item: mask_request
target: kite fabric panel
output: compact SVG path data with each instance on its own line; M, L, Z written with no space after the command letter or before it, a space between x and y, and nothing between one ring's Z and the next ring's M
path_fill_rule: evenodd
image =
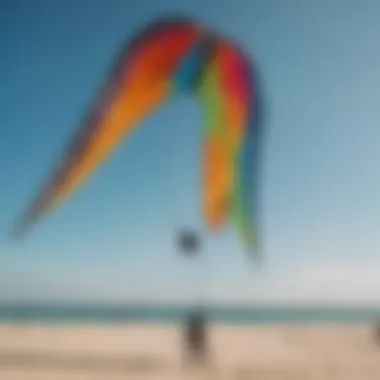
M260 138L256 124L256 103L257 92L253 65L237 44L193 21L184 19L167 19L154 22L134 37L121 52L95 101L92 105L58 166L35 200L27 210L15 231L20 235L39 219L59 206L77 190L124 139L139 126L140 122L170 98L180 93L193 93L201 102L204 114L203 165L201 169L203 186L203 213L206 223L212 231L220 230L228 221L236 227L247 246L257 251L257 226L254 220L252 201L256 191L251 183L255 184L256 179L252 177L255 158L252 152L259 143Z

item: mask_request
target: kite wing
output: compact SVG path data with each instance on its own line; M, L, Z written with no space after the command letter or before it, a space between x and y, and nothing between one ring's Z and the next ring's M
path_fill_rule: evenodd
M24 232L29 225L58 206L63 200L71 195L105 159L139 123L145 117L162 103L171 93L172 88L171 84L172 74L182 60L186 53L197 40L199 35L199 27L192 23L181 21L159 21L151 26L137 37L122 53L118 60L98 98L92 106L88 115L80 126L79 131L71 143L57 170L52 174L51 179L30 207L16 229L16 235ZM163 46L170 47L163 50Z
M252 177L256 177L252 170L255 163L255 157L251 156L252 150L258 142L258 132L255 121L256 111L254 107L256 94L254 86L252 66L245 54L234 44L224 39L220 38L215 41L213 54L201 74L197 90L198 95L204 106L205 122L206 126L205 131L204 151L205 159L203 175L204 191L204 207L205 217L211 227L218 229L230 217L246 244L255 251L258 244L252 217L253 211L251 197L256 193L252 186Z

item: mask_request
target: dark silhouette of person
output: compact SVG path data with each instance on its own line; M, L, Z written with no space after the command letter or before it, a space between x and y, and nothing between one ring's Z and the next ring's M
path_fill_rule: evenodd
M207 358L207 347L206 326L205 315L201 310L197 310L190 313L186 322L185 329L185 352L188 364L197 364L204 363Z

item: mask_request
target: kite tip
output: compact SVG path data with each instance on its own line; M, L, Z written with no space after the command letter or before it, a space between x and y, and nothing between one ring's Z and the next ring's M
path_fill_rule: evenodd
M256 243L248 248L248 252L247 256L250 263L251 264L252 264L257 268L261 268L263 265L264 260L264 256L262 253L262 251Z
M23 236L23 232L17 228L18 229L12 229L9 234L8 237L9 235L10 240L14 241L18 241L21 240L22 236Z
M15 224L10 231L9 235L12 240L20 240L24 237L27 227L25 223L23 222L19 222Z

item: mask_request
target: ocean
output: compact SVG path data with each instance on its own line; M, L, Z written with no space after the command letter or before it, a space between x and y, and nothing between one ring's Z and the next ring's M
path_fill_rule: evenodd
M82 323L146 323L150 324L154 323L177 324L183 321L191 308L188 307L146 306L64 306L40 305L0 305L0 321L16 323L42 322L46 323L65 323L69 322ZM208 317L211 322L230 324L299 324L328 323L372 323L380 318L380 307L308 307L259 306L255 307L212 307L207 309Z

